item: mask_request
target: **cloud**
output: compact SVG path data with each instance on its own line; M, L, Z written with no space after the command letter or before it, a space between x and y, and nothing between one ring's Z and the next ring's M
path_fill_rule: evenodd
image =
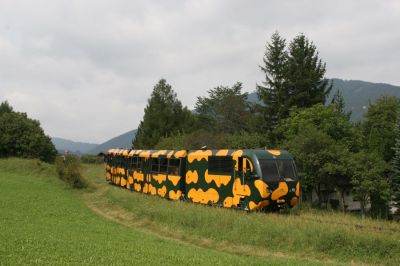
M398 30L400 5L397 1L283 1L253 1L249 3L240 1L147 1L139 3L132 1L88 1L0 1L0 100L8 99L17 110L27 112L31 117L40 120L47 134L82 141L101 142L137 127L153 87L160 78L166 78L176 91L183 104L193 108L197 96L204 96L207 90L219 85L231 85L238 81L243 82L246 91L252 91L264 78L258 66L262 61L266 42L276 29L289 40L300 32L306 34L316 45L323 60L327 63L327 76L400 84L400 79L397 72L400 67L400 35Z

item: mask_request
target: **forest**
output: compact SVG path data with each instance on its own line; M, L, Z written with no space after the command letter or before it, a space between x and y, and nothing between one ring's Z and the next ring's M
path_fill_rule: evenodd
M198 97L193 111L182 105L172 87L162 78L154 87L132 144L135 149L197 149L204 146L211 149L227 148L234 149L253 149L264 148L285 149L294 154L302 184L303 201L312 201L317 208L328 208L329 194L334 191L338 191L344 201L344 194L350 187L354 199L360 202L361 215L368 215L372 217L393 218L389 208L400 207L400 100L393 96L383 95L377 100L369 104L367 112L361 122L354 122L350 120L351 113L345 112L345 102L339 91L335 92L333 99L327 103L327 97L332 88L332 83L325 77L326 65L320 58L317 48L304 34L300 34L288 42L276 31L266 44L264 55L260 69L266 78L255 87L260 103L251 102L247 100L248 93L242 92L243 86L239 81L230 86L222 85L208 90L207 95ZM347 211L344 202L340 204L342 211ZM314 194L317 198L309 198Z

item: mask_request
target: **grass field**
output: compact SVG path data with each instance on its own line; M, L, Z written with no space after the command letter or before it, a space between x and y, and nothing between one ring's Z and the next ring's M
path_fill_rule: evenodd
M318 261L301 260L282 254L269 257L257 256L249 256L245 253L237 252L230 252L219 249L209 248L182 240L178 237L174 238L174 231L164 235L152 230L154 226L159 230L165 225L150 222L148 229L143 221L129 219L129 214L112 205L102 207L104 199L98 199L99 195L109 190L114 191L114 186L94 186L82 192L72 190L56 178L54 167L34 160L1 159L0 166L0 265L43 264L94 264L113 265L128 264L151 265L259 265L266 263L276 265L321 265ZM91 166L87 168L86 177L104 180L100 175L101 166ZM154 199L150 198L150 204L154 204ZM164 205L167 201L159 201ZM105 214L106 218L98 214Z

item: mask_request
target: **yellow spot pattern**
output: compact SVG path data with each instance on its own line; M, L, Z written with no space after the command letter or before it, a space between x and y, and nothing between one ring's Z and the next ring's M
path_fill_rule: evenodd
M294 206L298 203L298 199L295 195L294 198L293 196L290 202L290 205L293 206Z
M219 150L216 154L216 156L226 156L227 155L229 150L225 149L223 150Z
M234 183L233 185L233 189L232 191L234 196L238 195L243 196L250 196L251 194L251 190L249 186L247 185L242 185L240 179L241 178L236 178Z
M250 210L252 210L264 207L269 205L270 201L269 203L269 200L264 200L262 201L257 204L255 202L251 201L249 202L249 206Z
M188 155L188 159L189 163L191 163L195 160L200 161L203 159L207 160L208 162L208 157L213 155L211 150L207 150L203 151L204 150L197 150L197 151L189 153Z
M172 151L168 153L166 157L168 158L172 157L172 156L174 153L174 151Z
M197 183L198 181L198 174L197 170L191 171L192 170L188 170L186 174L186 184L189 184L193 182L193 183Z
M157 194L157 190L156 187L155 187L151 184L149 184L149 191L151 195L156 195Z
M155 180L160 184L165 181L166 181L167 177L165 174L159 174L157 175L153 175L153 179Z
M277 156L279 156L281 153L281 151L279 150L266 150L271 154Z
M160 154L161 155L165 155L167 151L165 150L161 150L159 151L158 151L152 154L151 157L154 158L158 158Z
M144 181L144 175L143 173L135 172L134 173L134 179L138 181Z
M288 187L286 183L287 182L279 182L279 184L278 188L274 190L271 196L272 201L273 200L276 200L284 196L288 193Z
M297 197L300 197L300 182L298 181L296 185L296 189L295 193Z
M266 198L271 194L267 191L268 187L268 186L263 180L257 179L254 183L255 186L259 192L262 198Z
M175 186L177 185L181 177L181 176L172 175L168 175L168 178L173 184Z
M161 197L165 197L166 192L167 190L165 184L164 186L160 188L157 190L157 194L161 196Z
M208 168L205 173L205 180L209 185L213 180L218 188L222 185L226 186L229 182L231 180L231 176L229 175L212 175L208 174Z
M133 180L134 181L132 176L129 176L128 178L128 182L129 184L133 184Z
M198 203L206 204L210 203L214 203L218 202L219 198L219 194L218 193L215 189L211 188L206 191L203 191L201 188L197 190L193 188L191 189L190 189L188 194L188 198L192 199L193 202Z
M170 190L169 193L169 198L175 200L179 200L182 194L183 193L179 190L176 192L172 190Z
M125 178L121 178L121 180L120 185L124 187L125 185L126 187L126 183L127 183Z
M141 185L137 183L135 183L134 186L135 191L140 192L141 190Z
M179 150L181 151L177 151L174 155L176 158L180 158L188 156L187 155L187 154L186 150Z

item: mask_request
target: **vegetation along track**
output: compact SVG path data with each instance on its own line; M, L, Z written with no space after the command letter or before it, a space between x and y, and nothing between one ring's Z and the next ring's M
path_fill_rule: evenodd
M103 170L100 166L86 166L85 175L89 181L91 189L83 194L87 206L97 213L111 220L147 234L151 234L164 239L171 239L183 244L219 250L237 254L277 258L299 259L310 264L379 264L398 265L400 259L395 255L400 253L400 228L399 224L367 219L362 219L345 214L303 210L286 215L279 214L247 213L238 211L167 201L159 198L128 191L122 188L108 184L104 181Z

